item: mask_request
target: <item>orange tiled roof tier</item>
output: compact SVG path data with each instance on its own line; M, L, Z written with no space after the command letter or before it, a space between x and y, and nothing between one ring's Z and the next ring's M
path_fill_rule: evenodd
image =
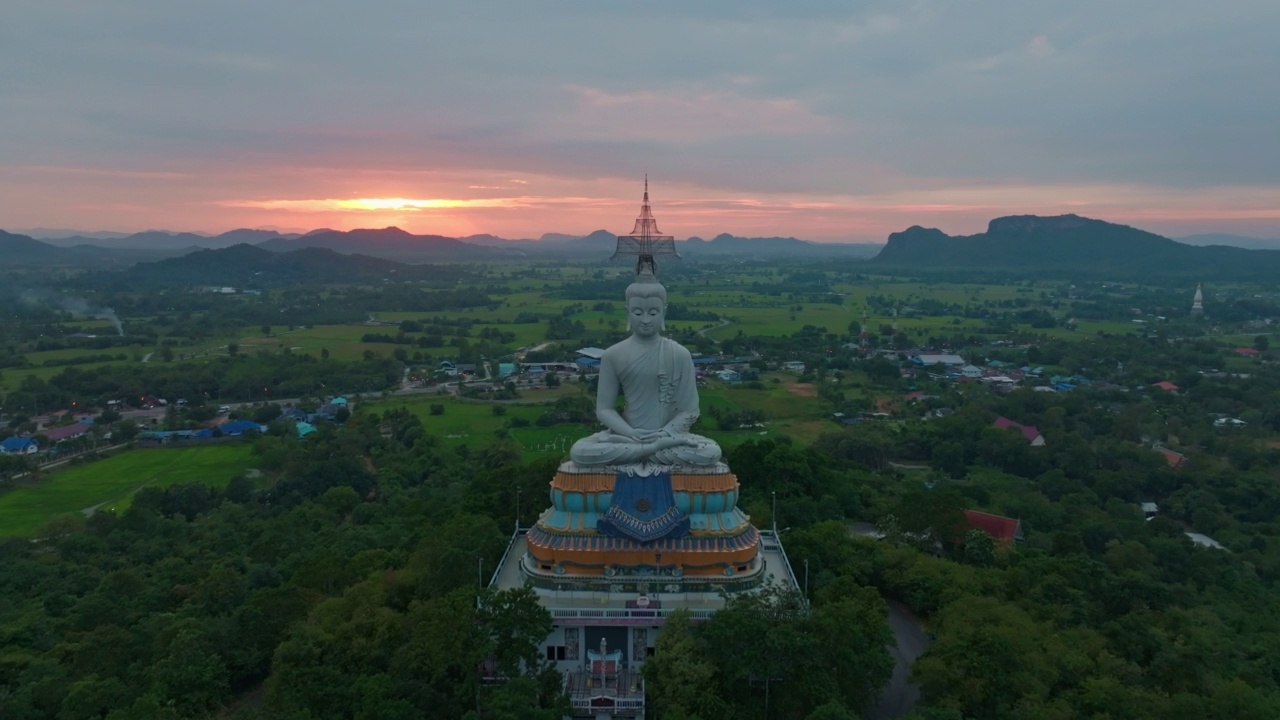
M739 484L735 474L728 472L711 474L672 474L671 479L673 492L724 492L738 489ZM574 492L609 492L614 489L615 475L611 473L575 473L562 470L557 472L551 483L552 489Z
M745 531L734 537L701 537L693 535L641 544L627 539L595 535L560 535L549 533L538 527L531 528L527 536L529 553L539 564L548 568L563 567L568 574L603 572L609 566L628 566L678 567L686 576L731 576L737 568L750 565L758 555L760 538L757 529L749 525Z

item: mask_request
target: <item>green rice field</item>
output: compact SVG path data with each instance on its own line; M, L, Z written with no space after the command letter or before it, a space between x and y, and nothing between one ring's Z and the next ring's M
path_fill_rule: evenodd
M34 485L19 487L0 496L0 536L31 536L52 519L99 506L104 510L121 511L128 507L137 491L145 487L164 487L193 482L221 486L255 465L248 443L228 443L197 447L166 449L135 449L106 458L56 472Z

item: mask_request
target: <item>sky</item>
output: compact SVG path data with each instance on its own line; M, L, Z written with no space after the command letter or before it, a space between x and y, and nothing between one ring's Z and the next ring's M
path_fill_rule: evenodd
M958 234L981 232L993 216L1072 212L1176 236L1210 231L1280 238L1280 4L1272 0L1077 0L905 0L860 2L792 0L465 2L295 0L178 2L170 0L6 0L0 12L0 227L133 231L156 228L210 232L246 227L351 229L395 225L416 233L532 238L547 233L629 232L647 172L660 229L676 236L791 236L820 241L883 241L888 234L916 224Z

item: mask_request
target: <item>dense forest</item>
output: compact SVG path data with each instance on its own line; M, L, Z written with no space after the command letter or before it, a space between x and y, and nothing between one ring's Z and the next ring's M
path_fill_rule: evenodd
M1091 280L1019 280L994 292L978 290L979 274L932 297L919 277L866 276L867 266L750 268L751 280L719 276L704 266L671 263L670 286L682 292L668 318L689 324L729 323L713 337L673 328L669 334L696 352L743 364L738 386L711 379L697 431L734 434L726 458L742 483L741 505L759 527L778 522L792 564L808 569L803 593L777 588L735 597L708 622L674 617L645 668L648 707L661 718L849 718L870 713L892 667L885 606L897 603L918 617L935 640L914 666L919 720L1067 718L1280 718L1280 384L1266 321L1280 310L1268 288L1207 288L1212 322L1190 319L1186 282L1127 285ZM560 718L566 705L537 647L552 622L529 592L484 589L517 521L536 520L557 460L524 457L509 428L593 422L590 397L566 393L528 415L494 404L504 428L461 445L438 437L394 399L358 407L342 427L323 422L303 441L289 423L275 422L251 442L259 475L139 491L127 510L57 520L32 537L0 542L0 717L28 719ZM10 382L1 409L11 416L1 435L34 432L37 411L141 403L144 396L191 399L164 417L168 429L207 423L218 403L375 392L399 386L407 367L513 358L518 345L538 341L522 362L561 361L585 345L607 346L626 334L612 315L626 278L529 266L499 277L452 266L424 282L266 287L260 294L153 291L68 276L64 291L0 292L0 370ZM364 324L362 342L390 345L342 353L242 350L238 342L312 324ZM908 350L922 347L1027 376L1008 394L910 362ZM1019 519L1026 540L1006 549L964 522L967 509ZM739 308L760 308L795 322L782 334L757 334L729 314ZM512 401L513 385L457 388L458 402ZM864 284L873 321L831 290L841 278ZM770 407L804 402L803 423L775 433ZM1043 448L993 424L1001 416L1039 429ZM1134 329L1124 334L1077 333L1076 320ZM281 408L264 405L234 414L270 423ZM520 288L541 288L542 302L507 299ZM756 294L701 304L737 285ZM396 324L369 315L388 311L416 314ZM108 410L97 415L103 434L121 417ZM127 441L138 431L132 420L113 425ZM786 360L804 363L802 375L776 371ZM123 336L105 329L107 317L124 318ZM1197 545L1188 532L1210 535L1221 547ZM15 471L33 468L26 458L5 457ZM898 327L897 312L928 322ZM1229 338L1210 323L1235 323ZM1065 381L1073 390L1037 392Z
M1157 416L1113 414L1093 401L1025 392L967 397L959 412L940 420L834 431L807 447L775 440L749 440L728 455L743 485L742 505L760 522L768 522L775 492L789 557L810 567L810 603L780 590L740 598L706 624L675 622L646 671L651 703L664 717L758 717L768 692L772 717L852 717L870 705L889 671L884 601L899 601L925 619L938 639L914 667L924 698L919 718L1273 718L1280 714L1280 492L1273 481L1277 456L1195 461L1176 470L1136 439ZM327 426L306 441L271 434L254 441L267 481L236 478L223 491L197 485L142 491L127 512L55 522L36 543L15 539L0 546L0 701L6 718L183 718L218 712L233 718L559 717L558 679L536 655L551 620L526 591L495 594L482 589L515 522L513 496L540 497L556 462L523 462L510 441L446 450L408 412L356 412L345 427ZM961 512L971 507L1021 518L1028 541L1007 551L960 526ZM1054 441L1044 448L1028 448L1019 435L988 427L998 413L1038 422ZM1197 547L1182 534L1187 526L1214 533L1227 550ZM923 474L895 469L888 459L926 457L937 469ZM847 517L878 523L881 541L851 536ZM1138 501L1160 498L1161 515L1145 522ZM500 668L507 682L486 683L482 667ZM530 524L540 509L526 502L520 522Z

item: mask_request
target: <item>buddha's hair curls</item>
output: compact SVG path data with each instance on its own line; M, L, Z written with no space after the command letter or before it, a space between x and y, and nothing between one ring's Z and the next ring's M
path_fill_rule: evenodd
M666 305L667 299L667 293L665 288L651 273L645 272L637 276L636 280L626 288L625 299L657 297Z

